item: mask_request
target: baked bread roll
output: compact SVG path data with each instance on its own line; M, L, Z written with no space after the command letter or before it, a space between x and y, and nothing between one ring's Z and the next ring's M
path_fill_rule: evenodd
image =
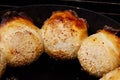
M36 26L35 26L31 20L21 12L18 13L14 11L9 11L4 14L2 22L0 26L0 40L1 38L0 42L3 46L2 45L3 50L5 53L7 57L7 61L9 66L14 66L14 67L18 66L22 66L27 65L31 63L37 59L38 59L38 57L42 54L43 50L43 43L42 41L40 29Z
M6 68L6 57L4 53L3 54L1 47L0 50L0 80Z
M119 66L120 66L120 40L117 36L112 33L109 32L105 30L100 30L100 31L92 35L85 39L81 45L81 46L78 52L78 59L80 63L84 70L88 72L90 74L98 77L102 76L108 72L118 67Z
M53 14L49 17L51 18L47 19L42 27L41 32L42 30L42 35L44 43L45 51L48 55L55 59L63 60L67 60L76 58L77 56L77 52L80 46L82 41L88 36L87 29L87 24L86 20L82 18L78 18L77 15L76 16L72 10L66 10L64 11L57 11L53 12Z
M117 68L111 71L106 74L101 78L99 79L102 80L120 80L120 67Z
M102 80L120 80L120 67L117 68L111 71L106 74L101 78L99 79Z

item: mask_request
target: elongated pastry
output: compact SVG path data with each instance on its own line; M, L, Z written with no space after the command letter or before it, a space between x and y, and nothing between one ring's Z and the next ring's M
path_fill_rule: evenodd
M119 37L118 37L112 33L109 32L105 30L100 30L100 31L92 35L85 39L81 45L81 46L78 52L78 59L80 63L84 70L88 72L90 74L98 77L102 76L108 72L118 67L119 65L120 67L120 41Z
M77 52L80 46L82 41L88 36L87 29L87 24L86 20L82 18L78 18L77 15L76 16L72 10L66 10L64 11L57 11L53 12L53 13L49 19L47 19L42 27L42 35L44 42L45 52L50 56L53 58L62 60L66 60L73 59L77 57Z
M0 80L2 76L5 71L6 67L6 57L4 53L3 54L1 47L0 50Z
M31 63L37 59L38 59L38 57L42 54L43 50L43 43L41 37L41 33L39 28L33 24L33 22L26 16L20 12L18 13L15 11L8 11L10 12L6 12L3 17L0 27L0 44L4 45L2 46L3 50L5 53L7 57L7 61L9 66L15 66L13 67L27 65Z
M120 67L117 68L111 71L106 74L101 78L98 80L120 80Z

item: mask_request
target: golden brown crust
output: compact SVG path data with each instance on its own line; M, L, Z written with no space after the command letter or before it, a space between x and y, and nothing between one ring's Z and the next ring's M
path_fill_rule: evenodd
M89 72L92 75L98 76L98 77L102 76L108 72L114 69L119 66L120 66L120 48L119 50L120 46L120 41L119 43L120 39L118 37L113 34L109 32L104 30L100 30L99 32L90 36L84 40L78 52L78 58L81 64L85 71Z
M87 26L88 28L86 20L82 18L77 17L77 15L75 14L76 13L71 10L66 10L64 11L57 11L53 12L53 13L49 19L48 24L53 26L54 29L55 26L54 26L56 23L57 21L58 23L61 22L65 25L63 26L69 26L70 28L69 22L71 22L71 26L74 25L75 27L76 28L81 29L85 29Z
M6 57L4 53L2 51L0 47L0 80L6 68Z
M117 68L111 71L106 74L101 78L99 79L102 80L120 80L120 67Z
M42 35L44 42L45 49L46 53L50 55L52 57L56 59L60 59L65 60L77 58L76 57L77 50L78 50L83 39L87 37L88 33L87 35L87 23L84 18L79 18L75 15L74 15L72 11L66 10L64 11L59 11L53 12L53 13L49 19L47 19L42 27Z
M12 11L8 11L2 15L1 18L2 20L0 25L5 24L11 21L12 20L16 19L17 18L22 18L32 22L32 19L29 17L23 12Z
M5 22L1 24L3 25L0 26L0 39L1 37L0 43L4 46L2 46L5 53L6 53L7 57L8 65L13 66L18 66L27 65L31 63L37 59L38 59L38 57L42 54L43 50L43 42L42 42L40 29L36 26L29 20L19 16L18 18L16 15L16 17L9 19L11 20L5 20L9 22Z

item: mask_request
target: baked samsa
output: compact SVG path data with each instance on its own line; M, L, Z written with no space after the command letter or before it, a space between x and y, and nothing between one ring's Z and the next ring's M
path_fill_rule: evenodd
M3 54L1 47L0 50L0 80L2 76L5 71L6 67L6 57L4 53Z
M102 76L108 72L118 67L119 65L120 67L120 41L119 37L118 37L112 33L107 31L108 30L100 30L100 31L96 33L91 35L82 42L84 43L82 43L80 48L78 52L78 59L80 63L84 70L88 72L90 74L98 77Z
M42 30L42 36L44 43L45 52L50 56L55 59L66 60L73 59L77 57L77 52L80 46L82 41L88 36L87 29L87 23L85 19L77 17L72 10L67 10L63 11L57 11L53 12L53 14L45 21L43 26L42 27L41 32Z
M43 50L43 44L41 36L41 33L39 28L33 24L33 22L29 19L27 18L29 17L24 16L24 14L20 12L18 13L14 11L9 11L4 14L3 19L0 26L0 44L4 45L2 47L4 51L7 56L7 61L9 66L20 66L27 65L31 63L37 59L38 59L38 57L42 54Z
M117 68L111 71L106 74L101 78L98 80L120 80L120 67Z

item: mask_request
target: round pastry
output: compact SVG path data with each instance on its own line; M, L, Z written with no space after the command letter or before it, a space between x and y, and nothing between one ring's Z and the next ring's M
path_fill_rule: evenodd
M77 57L77 52L80 46L82 41L88 36L87 29L87 24L86 20L82 18L78 18L77 15L76 16L72 10L66 10L64 11L59 11L53 12L53 13L49 19L47 19L42 27L41 32L42 30L42 37L44 41L44 45L45 51L48 55L55 59L66 60L73 59Z
M120 67L116 68L116 69L111 71L106 74L101 78L99 79L102 80L120 80Z
M90 74L98 77L102 76L108 72L118 67L119 66L120 66L120 40L117 36L112 33L109 32L105 30L100 30L100 31L92 35L85 39L81 45L81 46L78 52L78 59L80 63L84 70L88 72Z
M42 54L43 50L43 43L42 41L40 29L36 26L34 25L32 21L25 16L21 15L21 14L14 11L10 11L12 12L8 12L2 17L4 17L0 26L0 40L1 38L0 42L3 46L2 45L3 50L5 53L7 57L7 61L9 66L20 66L27 65L31 63L37 59L38 59L38 57Z

